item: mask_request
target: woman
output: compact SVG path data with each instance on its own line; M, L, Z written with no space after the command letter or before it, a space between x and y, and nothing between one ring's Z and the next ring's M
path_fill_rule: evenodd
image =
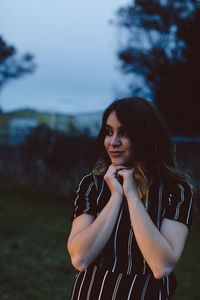
M70 254L73 266L78 270L72 291L71 299L108 300L112 299L125 300L164 300L173 298L176 286L176 279L173 270L181 255L191 225L192 195L191 189L186 176L175 168L174 147L167 129L163 120L156 108L149 102L140 98L127 98L114 101L106 110L103 116L102 127L98 136L98 141L102 156L99 162L91 173L83 177L78 188L74 206L72 229L68 241L68 250Z

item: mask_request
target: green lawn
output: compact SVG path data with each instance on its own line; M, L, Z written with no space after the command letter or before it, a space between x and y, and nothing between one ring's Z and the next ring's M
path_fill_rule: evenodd
M17 300L63 300L69 299L70 288L74 274L66 250L66 241L69 228L69 209L62 203L56 204L56 202L44 201L30 197L22 196L18 193L0 193L0 218L1 222L0 229L1 245L0 278L0 299Z
M14 300L65 300L69 299L69 295L74 275L66 250L66 241L70 225L70 211L65 203L58 203L51 201L36 199L30 196L26 196L18 192L4 192L0 192L0 218L1 222L0 229L1 244L0 273L0 300ZM199 283L200 271L200 234L198 230L200 226L196 223L191 233L181 260L176 269L179 284L175 300L200 300L200 287Z

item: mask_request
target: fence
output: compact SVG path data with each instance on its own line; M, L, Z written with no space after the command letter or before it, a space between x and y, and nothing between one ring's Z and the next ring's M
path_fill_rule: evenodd
M30 133L31 129L29 128L25 128L27 129L18 129L4 130L0 130L0 145L19 145L24 142L27 136ZM175 143L200 143L200 137L196 137L178 136L173 136L172 138Z
M62 191L67 185L69 190L70 186L74 185L73 181L78 178L81 173L88 167L90 167L92 158L91 153L91 145L88 139L76 141L76 145L75 147L72 140L68 140L68 144L66 145L57 141L55 147L56 152L49 162L54 165L59 163L67 171L63 176L59 168L52 170L42 157L28 153L23 151L22 147L18 147L24 142L30 130L20 130L4 131L0 130L0 182L9 182L12 186L12 184L28 186L39 186L43 187L46 185L56 186L56 191ZM200 208L200 137L173 137L173 139L176 144L176 156L179 169L189 174L197 191L198 205ZM43 142L43 151L49 155L49 144L45 142L45 138L43 135L41 140L36 142L36 147ZM78 151L76 160L72 158L75 154L75 148ZM63 161L62 162L58 161L58 158ZM62 149L63 153L59 153ZM76 146L78 142L79 147Z

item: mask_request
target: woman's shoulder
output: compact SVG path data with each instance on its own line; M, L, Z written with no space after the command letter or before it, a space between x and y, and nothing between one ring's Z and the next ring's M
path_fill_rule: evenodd
M187 180L179 179L173 179L173 177L170 181L165 184L163 184L163 197L164 203L171 204L169 205L174 204L174 208L177 204L178 205L180 206L184 201L184 204L188 203L189 206L191 202L193 197L193 189L189 182L185 181Z
M86 185L94 185L97 191L99 190L100 186L102 186L103 176L95 175L92 171L88 173L84 175L83 175L80 181L79 186Z
M104 176L102 175L97 175L92 172L91 171L91 175L95 184L97 191L102 188L102 184L104 181Z
M164 184L165 189L169 192L172 193L179 191L184 191L190 193L188 192L192 193L192 187L190 183L186 180L178 178L173 178L173 177L171 178L165 183Z
M177 180L172 181L168 187L164 189L163 198L163 205L164 205L162 217L165 218L181 222L188 226L189 230L191 228L192 222L192 218L193 210L192 212L193 202L193 192L189 182L186 181L181 179L177 179Z

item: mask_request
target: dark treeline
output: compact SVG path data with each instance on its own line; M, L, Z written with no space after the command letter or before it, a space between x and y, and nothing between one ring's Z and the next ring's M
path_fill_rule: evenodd
M53 130L45 125L39 125L39 126L31 130L27 136L23 144L16 146L5 145L0 147L0 181L1 187L7 187L10 189L22 189L37 195L41 194L47 197L70 197L74 191L75 187L82 176L92 168L98 157L95 139L85 134L68 135L65 133L57 130Z
M44 163L47 168L52 171L58 172L64 175L69 175L76 164L80 166L84 166L87 167L91 166L96 158L96 145L95 140L85 133L86 134L78 134L78 133L70 135L58 130L52 130L46 125L43 124L33 129L27 137L24 144L21 146L22 150L41 159Z

